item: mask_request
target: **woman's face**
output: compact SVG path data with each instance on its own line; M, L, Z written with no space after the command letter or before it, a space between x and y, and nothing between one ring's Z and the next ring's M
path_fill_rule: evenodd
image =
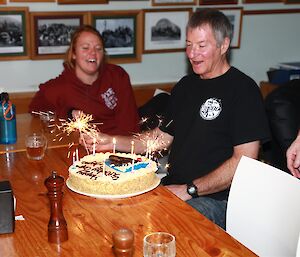
M97 36L90 32L82 32L80 36L78 37L74 52L72 57L75 61L75 70L78 77L85 76L94 76L98 74L99 67L104 57L104 52L103 45L101 41Z

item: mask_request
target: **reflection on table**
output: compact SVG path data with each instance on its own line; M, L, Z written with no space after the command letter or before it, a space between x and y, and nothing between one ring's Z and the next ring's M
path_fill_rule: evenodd
M72 142L78 143L78 135L75 133L69 137L65 135L58 136L58 129L54 133L50 133L50 129L45 129L39 117L38 116L34 116L28 113L24 114L17 114L16 118L17 124L17 142L14 144L6 144L8 145L2 144L0 146L0 153L26 151L25 143L25 139L26 135L35 132L39 132L44 133L48 141L48 148L53 148L62 146L66 146Z
M134 257L142 257L143 237L147 234L157 231L164 231L173 234L176 238L176 249L178 257L210 256L257 256L238 242L220 228L211 222L162 186L144 194L123 199L99 199L78 194L64 187L63 207L64 215L68 225L69 240L59 245L47 243L47 225L50 217L49 202L46 194L47 190L44 185L44 181L54 169L60 175L67 179L68 175L68 168L73 160L67 158L67 148L62 147L49 149L42 161L31 161L27 159L25 152L8 153L0 155L0 180L9 180L17 200L16 215L24 215L25 221L16 221L15 233L0 235L0 242L1 256L10 257L26 257L39 256L46 257L63 256L74 257L97 256L107 257L112 256L112 233L122 227L130 228L135 234L134 248L135 250ZM85 155L84 149L80 149L79 154Z

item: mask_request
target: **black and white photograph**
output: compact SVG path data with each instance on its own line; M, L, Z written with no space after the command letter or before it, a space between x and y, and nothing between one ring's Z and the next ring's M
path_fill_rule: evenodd
M106 18L102 19L96 19L95 24L96 29L100 32L103 38L105 47L107 52L109 56L114 55L134 54L135 38L135 30L134 32L135 18Z
M26 13L27 9L25 10L12 10L10 9L8 10L0 8L0 13L0 59L4 59L2 57L10 57L17 56L21 57L27 54L26 25L27 27L26 20Z
M72 34L80 24L80 20L73 20L63 19L59 20L47 19L40 19L37 24L38 30L38 53L40 54L47 53L51 53L53 48L55 52L65 52L70 43Z
M167 9L156 11L158 10L146 10L144 16L145 31L144 36L144 53L165 52L180 51L184 50L185 46L186 25L190 14L191 9L173 9L165 10Z
M141 33L142 11L104 11L102 12L91 12L91 19L92 25L99 31L103 38L105 49L110 62L115 63L141 62Z
M63 58L64 55L71 41L71 37L74 32L79 26L83 24L83 15L76 15L71 16L63 15L57 15L53 14L53 16L49 15L43 15L35 14L32 18L32 26L33 34L32 43L33 59L36 58L40 59L47 58Z

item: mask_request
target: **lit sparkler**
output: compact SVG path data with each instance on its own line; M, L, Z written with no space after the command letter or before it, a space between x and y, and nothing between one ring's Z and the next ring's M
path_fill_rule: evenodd
M99 130L98 131L96 124L98 123L92 123L93 119L92 115L90 114L85 114L81 111L80 114L72 119L64 120L66 119L58 119L58 123L56 123L53 119L53 124L48 125L54 128L49 132L53 134L57 132L57 128L60 132L55 135L56 138L52 141L57 141L55 140L61 141L65 135L69 136L74 132L78 131L81 138L84 144L84 145L88 155L90 153L89 152L84 139L83 134L84 134L92 138L97 139L98 138ZM31 112L34 114L41 115L39 116L47 114L47 112ZM69 143L69 150L74 144L74 142L70 142L72 143ZM68 155L69 157L69 152Z
M155 157L156 153L158 153L162 158L163 156L163 152L166 151L169 144L169 142L165 141L162 135L156 130L150 130L149 132L145 132L142 134L137 134L135 137L141 141L145 145L146 151L146 157L151 159ZM157 116L158 120L158 125L156 126L160 126L163 120L161 116ZM141 119L141 123L144 123L148 121L148 117L144 117Z

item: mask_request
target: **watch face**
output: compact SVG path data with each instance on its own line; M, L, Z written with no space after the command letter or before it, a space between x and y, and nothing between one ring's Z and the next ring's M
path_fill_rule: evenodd
M189 194L195 194L196 192L196 188L194 186L190 186L188 189Z

